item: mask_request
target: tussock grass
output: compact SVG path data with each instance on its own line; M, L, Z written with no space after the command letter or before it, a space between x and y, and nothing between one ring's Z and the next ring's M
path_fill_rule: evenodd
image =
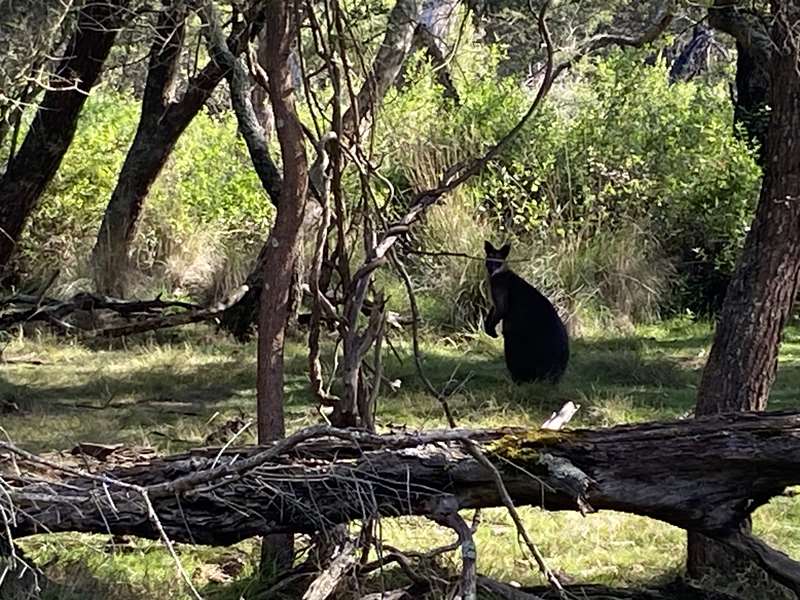
M664 254L657 239L647 228L631 222L625 222L614 228L601 228L590 222L572 223L557 215L537 230L515 235L497 229L493 220L483 213L484 208L466 194L457 192L447 203L432 207L426 216L420 239L428 251L459 253L479 258L474 260L459 256L424 257L416 261L415 278L422 295L426 316L433 322L460 330L466 328L479 329L489 306L488 287L485 280L485 267L482 260L484 239L496 244L511 240L510 267L530 282L549 298L559 310L573 335L612 330L631 335L634 323L652 322L659 318L661 308L668 305L668 298L676 278L674 265Z
M22 412L2 415L2 427L14 441L31 450L67 449L79 441L112 442L151 445L166 453L180 451L200 443L227 419L251 417L255 406L255 344L237 345L207 329L199 327L121 343L87 346L43 336L7 339L4 358L40 359L45 365L10 363L1 366L0 399L16 401ZM573 360L560 386L511 385L502 362L502 343L482 334L443 337L429 330L423 338L423 362L428 375L439 388L468 379L449 401L459 423L466 426L537 425L567 399L582 404L573 426L601 426L655 419L674 419L693 407L698 379L710 338L710 326L679 320L638 327L632 335L592 335L573 342ZM531 507L521 511L528 529L553 568L575 580L633 586L680 575L684 558L684 533L660 522L608 511L585 518L573 513L548 513ZM157 542L136 539L113 550L106 536L61 534L28 538L22 544L39 564L46 564L49 575L64 586L55 598L138 599L186 598L169 557ZM180 557L205 596L221 600L262 598L264 587L251 576L258 559L255 545L249 541L225 549L179 546ZM439 407L417 380L407 340L393 340L400 359L387 352L386 376L402 381L399 391L383 391L378 426L445 427ZM527 562L504 510L487 510L477 537L480 571L525 585L541 583L538 574ZM755 512L755 532L794 557L800 555L800 501L781 497ZM290 431L318 421L307 390L305 349L300 335L290 340L287 355L287 420ZM386 520L381 523L387 542L402 548L426 548L450 540L452 533L423 519ZM787 334L772 402L774 408L796 407L800 372L800 329L792 326ZM752 596L752 577L725 583L745 598L781 598L774 593ZM458 556L447 556L443 566L457 567ZM241 441L252 442L255 431L249 430Z

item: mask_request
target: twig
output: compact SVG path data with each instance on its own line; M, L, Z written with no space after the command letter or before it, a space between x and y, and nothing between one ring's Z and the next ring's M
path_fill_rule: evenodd
M248 419L244 424L220 449L212 463L211 468L215 468L219 460L224 453L242 433L246 430L252 425L253 421L252 419Z
M373 272L388 261L387 254L399 237L409 232L412 224L445 194L450 192L479 172L502 152L519 133L537 110L552 86L553 80L553 60L554 50L544 16L550 4L549 0L543 3L539 16L539 31L545 41L548 57L545 76L534 99L529 108L520 120L495 144L482 156L471 161L454 165L445 172L436 188L426 190L417 194L405 215L387 227L353 277L350 287L351 293L356 297L363 293Z
M448 404L446 396L442 392L437 391L424 372L421 362L420 356L418 328L419 314L418 308L412 282L408 273L403 264L398 258L394 249L390 249L389 254L395 267L403 280L407 293L412 314L411 327L412 325L412 345L415 365L418 375L425 386L431 394L435 397L442 407L449 426L453 429L457 426Z
M322 216L317 233L315 249L310 278L311 308L311 317L309 326L308 349L309 376L312 392L322 406L336 406L341 402L340 398L327 392L324 387L320 357L320 343L322 302L327 301L321 293L319 284L324 252L327 242L327 238L331 215L329 198L330 194L330 178L327 173L327 168L330 161L326 147L327 141L335 141L335 133L330 133L322 138L317 146L317 158L310 172L311 189L316 191L322 210Z
M174 545L164 529L158 516L148 495L147 489L136 486L146 505L148 515L154 526L157 530L168 552L173 560L180 575L191 592L194 597L198 600L203 600L203 598L194 586L189 575L186 571L174 548Z
M518 535L522 538L533 557L540 571L545 577L548 582L558 593L560 598L566 599L567 595L562 585L556 575L547 565L540 551L530 538L510 496L500 473L472 440L465 440L464 446L467 451L474 459L491 473L501 498L503 504L514 522Z
M477 600L477 574L476 569L477 551L472 532L458 512L458 502L453 496L442 496L437 499L429 517L439 524L451 528L457 533L462 557L462 571L460 583L461 589L461 599L466 600Z

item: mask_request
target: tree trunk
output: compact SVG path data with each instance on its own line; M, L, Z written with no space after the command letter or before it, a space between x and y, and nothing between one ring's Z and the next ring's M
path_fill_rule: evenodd
M109 2L89 3L80 12L76 29L50 80L51 89L47 91L18 153L14 156L0 182L0 270L7 272L9 263L27 219L35 208L45 188L57 171L63 157L70 145L76 129L79 115L91 89L97 80L119 30L132 16L127 0L110 0Z
M775 10L780 12L773 29L774 48L770 62L770 78L773 83L770 100L771 111L764 163L765 173L759 202L754 220L725 299L707 364L704 370L698 392L697 416L736 411L764 410L778 368L778 354L782 332L791 312L797 292L800 272L800 74L798 70L798 44L786 29L800 24L800 6L781 7L776 4ZM696 578L712 570L727 571L734 556L690 531L687 564L690 574ZM750 524L746 519L736 526L748 533Z
M340 139L341 143L349 145L359 126L372 112L394 82L411 49L421 5L420 0L397 0L390 14L382 43L366 77L365 82L357 93L355 105L348 108L343 118L343 130L347 139ZM268 250L269 239L261 251L256 265L246 281L248 292L233 306L227 310L221 321L221 326L238 340L243 341L249 338L263 286L261 275L264 270L264 258ZM299 267L296 277L300 278Z
M159 18L152 47L147 79L142 102L142 110L136 134L120 173L100 227L92 256L96 289L100 293L122 297L126 295L126 280L130 248L147 194L164 166L181 135L202 108L225 74L225 69L213 60L190 81L183 97L177 102L172 96L172 90L182 47L186 4L177 0L173 5L164 9ZM229 45L237 55L246 39L244 28L237 25L231 33Z
M699 389L697 413L701 415L739 410L764 410L777 369L777 358L781 334L792 308L797 290L800 267L800 78L797 55L781 19L777 19L774 32L775 46L771 62L771 76L774 83L770 104L772 108L766 151L765 171L759 203L719 319L712 347ZM796 26L800 9L785 10Z
M736 40L737 60L734 106L734 122L742 125L749 139L757 142L759 146L759 158L762 164L766 145L768 118L767 108L770 84L769 66L771 49L771 42L765 19L741 8L736 0L717 0L708 10L709 26L730 35Z
M460 510L503 505L492 470L470 452L474 444L494 462L515 505L540 506L549 510L613 510L641 515L700 532L747 553L792 590L800 591L800 565L737 529L737 524L788 486L800 483L800 413L749 413L672 422L629 425L600 430L552 431L513 429L437 431L386 435L321 427L304 430L280 442L263 448L201 449L162 459L144 460L137 466L105 470L103 479L52 471L22 455L0 463L10 502L17 508L10 532L15 538L45 532L73 531L137 535L158 540L160 534L137 490L145 488L166 534L175 542L227 545L258 534L324 532L341 523L380 516L429 515L445 498ZM100 464L87 457L74 457L77 468Z
M172 92L182 50L187 12L186 4L179 1L172 4L167 0L158 18L150 51L150 59L143 97L141 114L136 134L127 155L102 221L93 254L95 285L99 293L125 297L125 280L128 269L128 250L143 203L150 187L165 163L180 133L194 115L193 111L178 123L173 120L161 123L172 101Z
M289 301L293 269L299 249L298 242L307 197L308 169L302 127L295 110L289 56L293 37L297 24L294 20L301 9L292 2L286 3L280 0L270 0L267 4L266 38L267 48L266 72L270 83L269 94L283 161L283 179L275 222L267 242L263 270L263 287L260 302L258 348L257 407L259 443L263 443L280 438L285 434L284 413L284 341L289 309ZM281 569L291 565L293 547L291 535L264 540L262 548L262 569L271 562Z

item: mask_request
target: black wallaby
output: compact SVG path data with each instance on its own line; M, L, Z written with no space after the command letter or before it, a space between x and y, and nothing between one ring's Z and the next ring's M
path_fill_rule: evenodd
M565 327L552 303L535 288L508 268L506 261L511 248L508 243L496 250L489 241L485 241L486 262L493 305L485 321L485 330L491 337L497 337L496 326L501 320L506 364L514 382L548 381L554 383L558 382L566 369L569 357L569 341Z

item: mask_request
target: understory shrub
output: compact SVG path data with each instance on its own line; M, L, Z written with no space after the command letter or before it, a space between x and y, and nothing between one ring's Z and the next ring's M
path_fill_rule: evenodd
M240 283L267 233L273 210L253 170L244 144L238 137L234 115L213 116L203 112L197 115L181 138L149 194L133 245L132 294L145 295L161 291L189 295L204 301L223 296L231 286ZM140 105L131 97L101 88L94 90L82 112L75 137L54 180L50 184L22 237L20 251L21 270L34 282L48 277L58 266L62 271L52 291L65 294L92 287L88 260L104 212L137 125Z
M516 239L515 258L528 249L530 272L574 312L577 306L635 321L653 318L665 312L713 312L719 305L753 212L761 177L752 149L734 135L730 97L724 84L695 81L670 85L663 60L647 65L645 52L626 51L588 60L554 88L544 106L498 159L430 214L426 231L417 236L417 243L427 249L481 254L482 237ZM397 191L399 204L407 200L409 192L434 185L449 165L479 155L509 130L526 110L534 94L512 79L495 77L502 50L466 42L453 60L452 71L462 100L459 104L443 97L422 54L410 65L406 85L388 98L376 138L386 157L386 174ZM487 303L478 280L483 266L465 266L463 258L429 259L430 273L426 275L421 260L417 275L421 287L463 301L445 318L450 325L474 324Z
M572 315L646 320L665 312L713 310L718 304L752 215L760 177L751 149L733 134L731 103L725 85L698 80L670 85L663 61L646 61L652 50L617 52L582 62L557 83L546 102L499 158L433 210L410 242L427 250L445 250L480 256L483 239L513 240L519 264ZM201 114L190 124L149 196L133 248L135 292L163 290L208 299L218 297L243 277L269 225L273 211L255 175L231 113ZM374 179L374 194L365 194L354 168L344 172L344 198L352 205L371 195L388 203L386 217L403 212L414 191L438 185L441 175L452 165L482 154L515 124L528 107L536 90L514 78L497 76L504 48L477 42L468 18L454 35L461 40L448 66L460 100L446 99L422 50L405 65L401 84L389 92L378 113L370 145L383 177ZM21 242L22 271L42 280L61 264L57 290L88 287L87 261L100 220L135 130L139 108L133 98L101 88L94 91L83 112L75 139ZM453 256L410 260L416 285L431 298L432 320L454 326L477 326L486 308L482 262ZM353 247L359 252L360 235L352 228ZM446 307L438 305L440 298L456 299Z

